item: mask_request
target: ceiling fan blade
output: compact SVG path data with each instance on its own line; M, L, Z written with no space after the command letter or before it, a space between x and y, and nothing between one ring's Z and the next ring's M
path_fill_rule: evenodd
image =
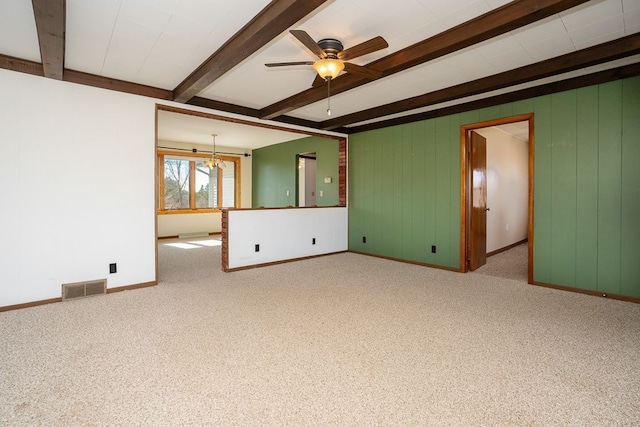
M382 36L378 36L369 40L357 45L347 49L337 54L338 58L344 60L349 60L389 47L387 42Z
M324 51L311 37L308 33L302 30L290 30L290 33L294 36L306 47L313 53L321 59L323 59L326 57L326 53Z
M312 84L312 87L315 87L320 86L326 83L326 81L321 77L317 74L316 74L315 78Z
M349 73L356 74L369 79L374 80L383 76L383 72L370 68L357 65L350 63L345 62L345 71Z
M263 64L267 67L274 67L289 66L308 65L312 65L315 63L311 61L300 61L298 62L287 62L275 63L271 63Z

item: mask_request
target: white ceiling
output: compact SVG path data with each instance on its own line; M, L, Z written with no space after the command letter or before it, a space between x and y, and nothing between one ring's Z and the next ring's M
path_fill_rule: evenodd
M188 114L183 114L170 111L158 110L158 139L164 141L171 141L204 145L213 145L213 139L212 134L216 134L216 145L220 147L238 148L251 150L270 145L302 138L304 134L282 130L249 125Z
M270 2L265 0L66 0L65 68L146 85L172 90ZM462 50L332 97L332 117L356 112L513 69L635 33L640 32L640 0L593 0L569 10ZM508 3L503 0L330 0L291 28L306 30L315 40L327 37L339 38L347 48L379 35L388 40L389 48L353 60L355 64L364 65ZM260 109L309 88L315 74L310 66L267 68L263 63L314 60L312 56L289 32L284 32L202 91L198 96L250 108ZM0 5L0 54L40 62L40 53L31 0L1 0ZM290 112L291 117L319 122L327 119L324 99ZM192 126L189 137L196 138L195 127L210 135L212 126L201 125L191 116ZM640 62L639 55L613 63L599 66L592 69L606 69L616 65ZM585 73L591 69L545 79L547 82ZM394 115L406 115L441 107L436 105ZM167 134L167 139L178 138L176 134ZM522 84L518 88L531 86L539 83ZM515 90L511 87L495 93ZM485 97L492 94L482 94L473 99Z
M521 121L523 122L508 123L493 127L499 130L512 136L517 139L528 142L529 138L529 121Z

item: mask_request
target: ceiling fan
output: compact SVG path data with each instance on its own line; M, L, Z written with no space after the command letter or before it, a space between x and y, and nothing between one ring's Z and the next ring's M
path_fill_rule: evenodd
M386 48L388 44L384 38L378 36L345 50L341 41L333 38L325 38L315 42L308 33L302 30L290 30L290 33L296 38L315 55L320 59L314 62L309 61L270 63L264 65L270 67L305 65L312 65L318 74L312 85L316 86L337 77L343 70L348 73L352 73L373 80L381 77L383 73L381 71L368 67L356 65L346 61Z

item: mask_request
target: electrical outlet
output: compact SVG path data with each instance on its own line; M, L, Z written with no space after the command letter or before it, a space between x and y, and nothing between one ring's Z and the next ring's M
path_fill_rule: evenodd
M322 189L320 192L320 197L323 197L324 193Z
M363 236L362 239L362 243L366 243L366 236Z
M287 198L290 194L290 192L288 189L286 192L286 193Z
M312 238L312 245L315 245L316 243L316 238Z
M259 252L260 250L260 246L259 244L255 244L255 252Z
M437 246L433 245L431 247L431 253L436 253L436 247Z
M109 273L112 274L117 273L117 265L116 263L112 263L110 264L109 265Z

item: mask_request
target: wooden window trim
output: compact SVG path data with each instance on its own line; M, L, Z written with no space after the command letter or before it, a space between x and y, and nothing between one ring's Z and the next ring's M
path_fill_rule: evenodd
M191 207L195 207L195 163L191 161L197 158L205 160L211 157L211 154L201 153L196 152L192 153L162 149L157 150L158 174L159 181L158 184L158 215L200 214L207 213L218 213L222 212L223 208L198 208L176 209L168 210L164 208L164 160L165 156L170 156L181 157L186 160L190 160L189 167L189 194ZM235 204L234 208L238 208L240 203L241 160L239 157L222 155L217 156L226 162L234 162L234 190ZM219 190L217 193L218 200L217 201L218 206L222 206L222 200L223 192ZM222 169L218 168L217 175L217 180L219 184L222 179Z

